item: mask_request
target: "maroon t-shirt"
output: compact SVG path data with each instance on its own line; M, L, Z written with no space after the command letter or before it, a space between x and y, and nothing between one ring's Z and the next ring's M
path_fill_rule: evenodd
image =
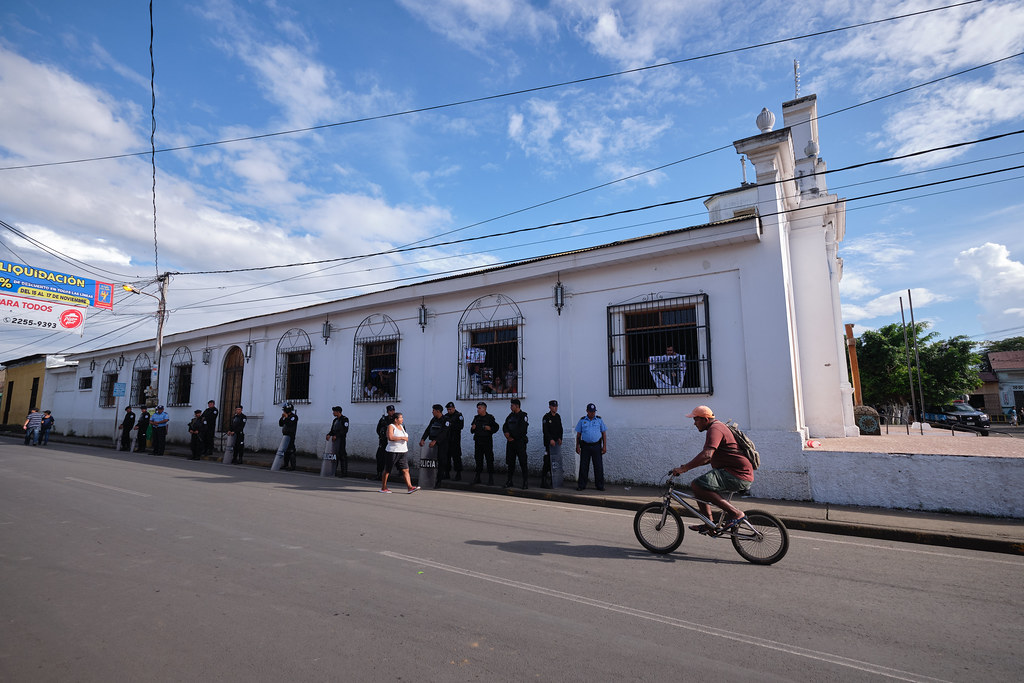
M754 481L754 472L750 461L742 454L730 429L723 423L716 420L711 423L706 431L706 438L704 449L715 448L710 464L713 469L725 469L740 479L747 481Z

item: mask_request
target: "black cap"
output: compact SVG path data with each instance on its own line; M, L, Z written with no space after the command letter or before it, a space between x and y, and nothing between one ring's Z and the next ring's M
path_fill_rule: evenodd
M164 406L162 405L158 405L156 408L156 410L163 410L164 408Z
M199 415L203 412L197 409L195 411L194 409L194 414Z
M595 411L596 413L596 408L595 404L591 403L588 403L586 409L587 412Z
M487 407L487 405L486 403L481 401L476 404L477 407Z
M549 401L549 406L553 406L557 407L558 405L558 401L553 399Z
M455 404L451 401L449 401L446 405L445 407L448 408L454 408L455 406Z
M387 405L386 407L386 411L393 411L395 410L395 406L393 405Z

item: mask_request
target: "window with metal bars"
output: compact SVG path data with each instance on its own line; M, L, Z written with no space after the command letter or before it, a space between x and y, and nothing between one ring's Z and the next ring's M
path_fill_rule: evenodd
M396 323L389 316L382 314L373 314L364 319L357 328L354 341L353 374L351 400L355 402L389 402L399 400L398 387L399 353L400 332Z
M684 394L713 394L708 315L708 298L706 294L666 298L656 293L638 302L608 306L609 364L609 396Z
M129 400L132 405L146 405L148 390L151 384L152 370L152 364L148 353L143 352L138 354L133 364L131 391L129 395Z
M78 386L79 390L91 390L93 386L93 376L84 376L79 378Z
M309 403L311 343L308 334L299 328L292 328L283 335L277 347L277 357L275 379L275 404L287 401Z
M114 386L118 378L118 369L117 362L113 360L108 360L104 365L101 377L101 383L99 395L99 406L103 408L112 408L116 406L116 398L114 395Z
M475 300L465 311L460 322L460 344L458 388L457 395L460 400L476 400L488 397L497 398L522 397L525 393L523 382L524 373L523 336L524 319L516 303L503 295L489 295Z
M168 406L183 406L190 405L190 394L192 379L193 363L190 350L184 345L176 349L171 359L167 397L166 401Z

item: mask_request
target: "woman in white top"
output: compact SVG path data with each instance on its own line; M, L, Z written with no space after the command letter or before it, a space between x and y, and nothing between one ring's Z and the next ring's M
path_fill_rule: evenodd
M409 494L421 489L412 485L406 453L408 452L408 435L404 427L404 418L402 413L395 413L393 422L388 426L387 435L388 440L385 449L385 467L383 474L382 487L379 493L392 493L387 484L389 475L393 467L397 465L404 477Z

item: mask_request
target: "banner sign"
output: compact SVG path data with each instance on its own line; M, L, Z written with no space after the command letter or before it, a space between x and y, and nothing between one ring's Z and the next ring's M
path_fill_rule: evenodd
M0 321L5 325L18 327L22 329L49 330L72 333L81 336L84 331L85 314L86 309L78 307L8 295L0 293Z
M7 292L55 302L63 305L88 306L112 310L113 284L106 283L48 270L0 260L0 296Z

